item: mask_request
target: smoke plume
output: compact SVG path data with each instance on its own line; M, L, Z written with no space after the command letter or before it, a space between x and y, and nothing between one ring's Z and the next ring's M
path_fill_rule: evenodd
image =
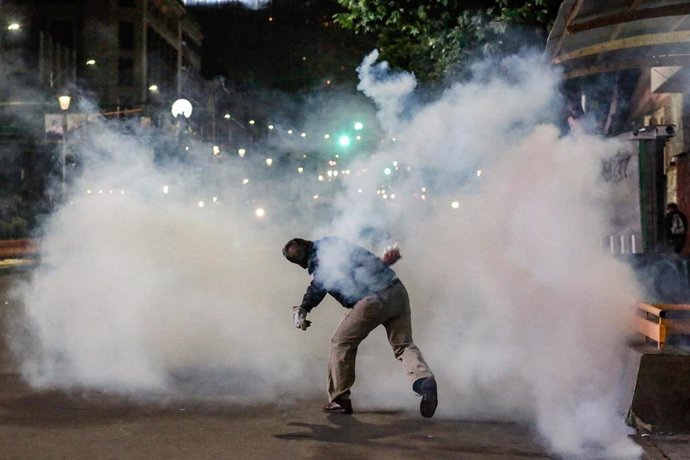
M36 387L95 388L133 395L165 394L224 398L247 402L324 395L329 336L344 310L330 299L309 314L314 325L305 333L292 327L291 306L299 303L309 280L307 273L283 259L280 250L291 237L343 236L376 252L397 241L404 257L394 267L411 294L415 340L440 381L439 417L533 422L551 451L564 456L636 457L640 450L631 442L618 407L629 319L637 288L629 268L601 252L598 238L607 232L607 186L600 178L602 160L618 152L618 143L581 132L563 136L551 122L560 108L557 74L538 65L539 57L527 54L475 67L473 81L455 84L433 102L415 107L410 99L416 84L411 74L394 74L372 54L361 63L359 89L375 102L384 135L374 155L338 160L353 172L330 182L317 180L314 171L273 173L260 156L211 161L210 146L196 145L189 154L207 158L192 169L182 161L163 167L153 159L151 140L117 133L105 125L81 153L84 170L70 188L70 197L45 226L41 246L45 263L17 293L25 308L18 325L29 332L15 347L25 377ZM417 402L382 333L376 330L360 347L358 381L352 392L358 407L396 407L413 411ZM330 192L332 200L320 206Z

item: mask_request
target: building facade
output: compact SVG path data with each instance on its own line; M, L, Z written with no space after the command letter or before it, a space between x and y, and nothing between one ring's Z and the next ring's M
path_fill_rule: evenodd
M190 82L196 81L201 69L200 55L202 36L199 25L191 18L181 0L5 0L0 5L0 15L6 22L4 29L15 23L21 32L25 66L28 72L38 75L39 82L46 90L59 91L77 87L88 94L102 112L123 111L145 111L180 97Z

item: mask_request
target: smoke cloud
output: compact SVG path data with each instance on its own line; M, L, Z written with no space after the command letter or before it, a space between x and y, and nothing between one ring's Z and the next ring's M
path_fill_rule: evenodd
M601 252L599 240L608 230L608 187L601 177L601 161L619 151L619 143L580 132L564 136L550 122L560 107L557 74L538 65L539 57L529 54L476 66L473 81L454 85L435 101L415 108L410 99L416 84L411 74L394 74L372 54L361 63L359 89L374 101L385 134L374 155L338 160L353 172L329 183L291 170L278 177L260 156L212 161L210 146L198 145L188 154L208 158L191 168L183 162L162 167L154 158L150 139L118 133L105 124L82 153L83 171L70 188L70 197L42 229L43 266L16 293L25 308L15 327L28 331L13 345L27 380L36 387L93 388L142 397L159 394L219 398L248 403L325 395L325 373L330 334L345 310L329 299L310 313L313 326L305 333L292 327L291 306L299 303L309 280L307 273L282 258L281 247L292 237L342 236L377 252L397 241L404 257L394 267L410 291L416 343L440 380L440 417L531 422L554 453L565 456L635 458L640 449L630 440L619 408L625 360L625 341L637 288L629 267ZM353 391L356 408L389 407L415 410L416 401L380 330L361 344L357 383Z

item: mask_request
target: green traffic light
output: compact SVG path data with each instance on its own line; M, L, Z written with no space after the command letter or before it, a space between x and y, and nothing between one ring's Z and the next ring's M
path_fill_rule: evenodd
M346 147L350 145L351 141L350 137L346 135L341 135L338 140L338 144L342 147Z

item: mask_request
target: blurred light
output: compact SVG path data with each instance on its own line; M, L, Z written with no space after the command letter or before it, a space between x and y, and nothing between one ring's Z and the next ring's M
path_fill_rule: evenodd
M266 160L265 161L267 166L271 166L273 162L273 159L271 158L266 158Z
M391 141L395 142L398 140L394 137L390 139L392 140Z
M215 195L212 199L213 202L216 203L218 202L218 197L216 196Z
M58 95L58 100L59 106L61 110L66 111L69 109L71 98L69 95L60 95L59 97Z
M316 194L314 196L313 194L313 199L316 200L318 200L319 196L320 195Z
M20 30L21 26L19 23L11 23L7 26L7 30L11 31L15 31Z
M186 99L182 98L177 100L172 104L171 111L173 117L177 117L182 114L185 118L189 118L191 116L193 109L191 102Z
M86 193L88 194L92 194L92 190L88 189L87 189Z
M361 140L361 136L359 135L357 135L356 138L357 141L360 141Z
M231 117L231 115L227 113L225 115L224 113L224 118L226 119L230 119Z
M328 134L324 134L324 139L330 139L330 134L326 133Z
M391 199L395 199L395 194L391 194L390 197Z
M460 205L458 201L454 201L451 203L451 207L454 209L458 209Z
M103 194L103 190L99 190L98 193L99 194Z
M203 208L205 204L204 201L199 201L198 203L198 207Z
M390 175L392 172L393 171L389 168L385 168L384 170L384 174L386 175Z
M252 119L251 121L250 119L248 123L251 125L254 125L255 124L255 120Z
M363 188L362 190L361 188L357 190L359 194L360 193L363 193Z
M338 176L339 172L336 170L333 171L333 176L336 177Z
M92 66L96 64L96 63L95 59L89 59L84 63L88 66Z
M328 170L327 173L328 176L331 177L333 176L333 172L332 170Z
M255 211L255 213L256 217L261 218L265 216L265 210L262 208L257 208Z
M293 134L293 130L291 129L290 129L286 132L290 135Z
M271 22L273 21L273 17L271 15L269 18L268 16L268 21Z
M242 182L243 185L245 185L249 183L251 181L247 178L244 178Z
M125 191L124 190L120 190L120 194L125 194Z
M318 175L318 181L324 181L324 179L323 175Z
M220 147L216 145L215 144L212 148L212 152L214 156L216 156L220 154Z
M153 84L148 87L149 92L150 91L153 92L157 92L158 90L158 86L154 84Z
M421 191L424 192L426 192L427 188L426 190L426 187L422 187Z
M274 125L273 124L269 124L268 127L269 130L273 130L274 129Z
M298 173L301 173L299 174L303 173L304 169L303 167L298 167L297 169Z
M242 159L245 156L246 152L247 151L243 148L239 148L241 149L238 149L238 154Z
M169 192L169 187L166 185L164 185L163 188L163 193L166 194Z
M301 135L301 137L305 138L307 135L305 132L303 132L299 135Z
M357 130L362 130L364 126L362 122L355 122L354 125L354 129Z
M476 174L479 178L482 174L482 170L480 169L481 170L477 170Z
M329 85L331 85L331 80L326 80L326 84Z
M394 167L398 167L398 162L396 161L394 161L393 164Z
M421 197L419 197L423 200L426 200L426 195L421 195Z
M190 147L189 146L185 146L185 151L189 151L190 149Z
M342 147L346 147L350 145L351 142L350 137L346 135L341 135L338 140L338 144Z
M388 199L388 195L387 194L383 194L382 197L384 200Z
M336 161L332 160L329 160L328 164L331 166L335 166L337 164Z

